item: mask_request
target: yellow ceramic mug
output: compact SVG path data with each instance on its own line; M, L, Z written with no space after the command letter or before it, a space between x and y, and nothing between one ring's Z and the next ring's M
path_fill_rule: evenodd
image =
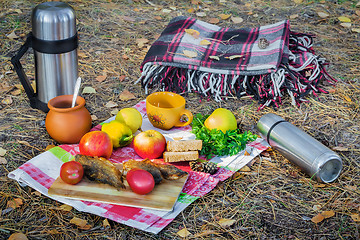
M178 94L170 92L156 92L149 95L146 99L146 107L147 115L150 121L153 126L158 128L167 130L173 127L180 127L188 125L192 122L193 118L192 114L189 110L185 109L185 99ZM186 122L181 121L184 114L187 118Z

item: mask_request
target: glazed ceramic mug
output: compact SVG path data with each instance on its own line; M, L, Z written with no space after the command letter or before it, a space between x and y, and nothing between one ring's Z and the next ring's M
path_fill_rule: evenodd
M188 125L192 122L193 118L192 114L189 110L185 109L185 99L178 94L170 92L156 92L149 95L146 99L146 109L148 118L152 125L155 127L166 130L170 129L173 127L180 127ZM186 115L187 121L182 121L184 115L185 117Z

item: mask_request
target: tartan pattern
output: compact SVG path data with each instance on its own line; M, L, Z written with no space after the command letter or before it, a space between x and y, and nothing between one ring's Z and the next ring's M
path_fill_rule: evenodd
M196 69L200 71L207 71L216 73L231 74L233 73L250 75L267 73L270 71L275 71L280 64L284 47L286 44L289 26L289 22L285 21L262 27L251 29L250 28L238 29L221 28L192 18L178 17L172 20L156 42L150 48L141 67L141 71L144 65L149 62L155 63L175 65L184 68ZM258 42L261 37L266 37L269 42L271 47L266 49L259 49ZM183 50L191 50L199 52L199 57L195 58L189 58L183 55ZM186 29L192 29L201 33L200 38L196 40L189 34L184 31ZM204 39L208 39L212 43L206 46L193 44ZM227 58L236 55L244 55L245 57L231 60ZM208 58L211 56L221 56L219 61ZM231 51L228 50L231 45Z
M142 74L136 83L140 82L146 93L152 88L179 93L190 92L196 92L207 98L213 97L217 102L230 97L240 97L249 96L260 102L260 108L267 106L278 107L282 102L282 97L287 93L290 97L293 105L298 105L307 99L303 98L311 93L315 96L320 92L327 93L320 86L321 81L336 82L325 70L326 61L316 55L312 47L313 35L298 33L290 31L289 21L285 20L269 25L252 28L245 28L237 29L223 28L189 17L180 16L172 19L159 38L153 43L140 67ZM196 37L186 32L186 30L198 31L200 35ZM192 51L196 56L188 56L185 51ZM269 44L264 47L260 44L264 41ZM208 45L200 43L204 40L208 41Z

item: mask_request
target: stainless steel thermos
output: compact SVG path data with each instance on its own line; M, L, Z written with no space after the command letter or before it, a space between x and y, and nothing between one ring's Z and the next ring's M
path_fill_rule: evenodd
M277 150L290 161L298 166L310 176L315 178L316 180L327 183L334 181L339 176L342 169L342 160L337 154L309 135L277 115L269 113L260 118L257 124L257 128L261 136L266 139L270 146Z
M45 112L49 110L47 106L48 101L57 96L62 95L73 94L75 83L78 76L78 57L77 53L78 43L78 39L76 27L76 17L73 8L67 4L62 2L45 2L36 6L33 10L31 19L32 25L32 31L28 35L25 43L11 60L30 101L30 105ZM21 58L31 46L34 52L36 92L32 87L26 75L20 62Z

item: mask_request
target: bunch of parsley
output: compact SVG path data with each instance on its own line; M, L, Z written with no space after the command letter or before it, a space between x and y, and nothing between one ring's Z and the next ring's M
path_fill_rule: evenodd
M202 140L202 149L200 152L201 155L205 155L207 159L209 159L214 156L223 156L228 155L232 156L243 150L248 142L253 141L257 138L257 136L247 131L241 133L239 129L233 130L229 130L225 133L219 130L215 129L210 130L205 127L204 122L209 115L205 115L197 114L194 118L192 124L192 133L196 134L196 139Z

